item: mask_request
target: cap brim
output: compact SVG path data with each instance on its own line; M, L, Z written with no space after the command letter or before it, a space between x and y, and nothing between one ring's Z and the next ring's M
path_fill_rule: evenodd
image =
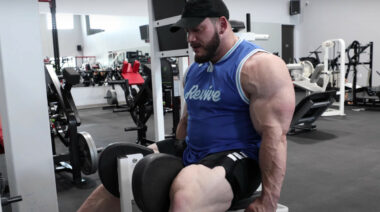
M191 17L193 18L182 18L170 27L170 31L173 32L177 32L179 29L184 28L194 28L198 26L205 18Z

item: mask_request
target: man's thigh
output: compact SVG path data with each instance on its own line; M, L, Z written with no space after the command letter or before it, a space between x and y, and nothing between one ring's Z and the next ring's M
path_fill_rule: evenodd
M219 166L220 167L209 168L200 164L190 165L181 170L175 179L171 187L170 195L172 202L177 194L182 200L188 203L190 208L205 211L225 211L229 208L233 198L233 194L231 186L225 177L226 173L224 168Z
M212 154L202 159L202 160L198 163L210 168L219 167L223 167L225 171L225 178L229 183L233 191L234 197L234 201L246 198L252 195L256 191L259 186L261 182L261 175L259 165L256 161L247 157L244 153L240 151L233 151L228 151Z

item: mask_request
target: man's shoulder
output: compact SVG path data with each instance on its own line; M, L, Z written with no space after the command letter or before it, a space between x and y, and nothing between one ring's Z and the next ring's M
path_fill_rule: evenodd
M247 93L251 93L255 91L262 90L260 91L268 90L270 88L281 87L283 81L287 81L289 77L289 73L287 69L286 65L282 59L275 55L269 53L263 52L258 52L250 57L246 62L243 67L241 75L242 84L243 88Z
M246 73L244 74L259 76L263 74L265 75L278 74L283 74L283 72L288 72L287 69L286 65L283 60L279 57L270 53L266 52L257 52L257 53L248 58L246 62L244 64L242 68L242 73Z

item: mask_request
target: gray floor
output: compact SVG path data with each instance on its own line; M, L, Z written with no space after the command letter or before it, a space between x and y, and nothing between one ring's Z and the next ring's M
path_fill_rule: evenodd
M380 111L366 111L354 112L351 107L346 109L346 117L322 117L317 122L317 131L310 132L288 137L288 152L287 171L281 195L280 203L287 206L291 212L360 211L372 212L380 211L380 204L376 202L380 200L380 116ZM120 141L125 142L134 142L136 138L136 132L125 133L123 129L127 126L134 126L128 113L113 113L109 110L103 110L99 108L80 110L82 122L80 130L89 132L93 137L98 147L104 146L112 142ZM75 212L99 182L97 174L86 177L88 184L81 187L74 187L70 181L70 175L64 174L57 174L57 186L59 202L59 208L61 212ZM165 119L167 133L171 131L171 114L166 114ZM151 118L148 129L148 137L153 138L153 124Z

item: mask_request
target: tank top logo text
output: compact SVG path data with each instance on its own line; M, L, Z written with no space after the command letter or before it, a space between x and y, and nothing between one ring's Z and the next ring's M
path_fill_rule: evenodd
M209 89L205 89L203 90L199 89L198 85L193 85L193 86L185 95L185 99L207 101L212 101L216 102L220 101L221 98L220 97L221 94L219 90L214 90L212 86L209 87Z

